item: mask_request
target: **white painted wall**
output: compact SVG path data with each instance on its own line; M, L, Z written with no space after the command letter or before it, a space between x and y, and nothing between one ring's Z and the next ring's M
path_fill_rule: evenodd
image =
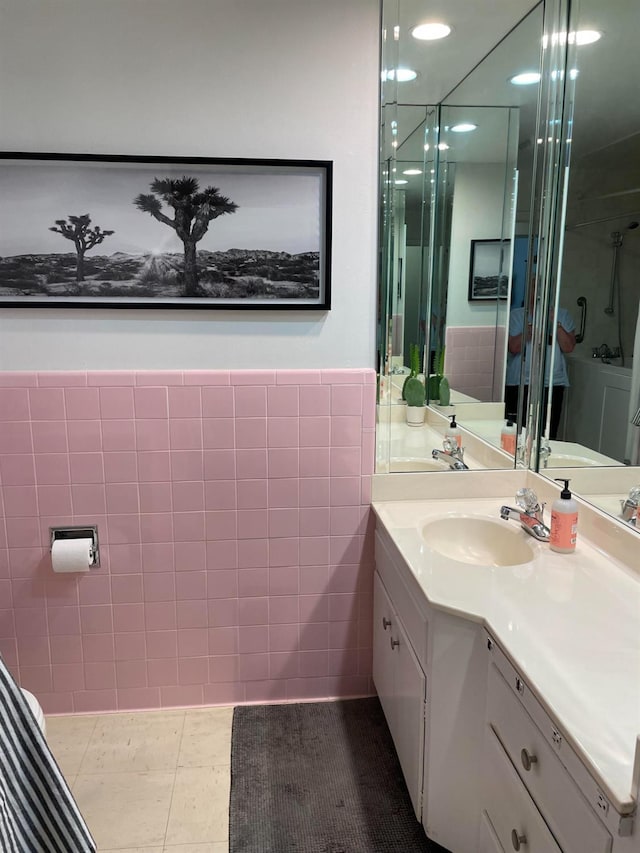
M626 358L634 355L634 340L639 307L640 290L638 284L640 273L640 230L623 232L623 245L618 251L618 273L614 296L614 314L606 314L605 309L609 304L613 254L611 231L624 228L633 217L619 219L565 232L561 285L561 305L569 310L578 326L580 319L580 309L576 303L580 296L587 297L588 311L584 342L578 345L578 352L584 356L590 356L593 347L598 347L605 343L612 348L619 346L618 319L621 323L622 345ZM621 294L621 312L618 305L618 286Z
M334 160L332 307L330 312L199 311L74 309L0 309L0 369L223 368L272 367L357 367L374 365L375 333L379 0L55 0L0 0L0 146L1 150L312 159Z
M501 236L503 216L503 202L505 179L505 164L495 163L460 163L456 165L452 217L447 312L447 326L485 326L496 324L496 302L481 303L468 301L468 289L471 239L496 239Z

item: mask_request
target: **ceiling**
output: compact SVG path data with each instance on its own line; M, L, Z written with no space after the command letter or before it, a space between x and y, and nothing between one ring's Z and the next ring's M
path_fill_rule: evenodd
M501 128L482 120L482 113L471 106L518 106L520 146L535 144L535 117L538 86L515 86L508 81L517 72L539 68L541 47L542 5L535 6L528 0L451 0L426 3L420 0L384 1L400 22L397 65L415 69L419 74L415 81L393 84L392 96L398 105L398 157L405 161L421 160L425 141L416 129L426 114L418 105L444 103L457 106L457 120L472 120L479 128L471 134L447 137L452 146L447 158L479 162L497 161L504 144ZM630 149L640 155L640 101L636 93L638 72L637 33L640 27L640 3L636 0L581 0L579 11L575 13L570 28L599 30L604 35L597 43L572 48L569 62L576 70L572 163L595 152L623 145L627 156ZM434 42L419 42L409 34L415 24L431 20L445 20L454 30L448 38Z
M398 102L405 104L438 104L522 18L536 3L531 0L413 0L384 0L383 4L388 44L395 24L399 25L399 47L398 66L412 68L419 72L415 81L398 84ZM418 24L430 21L443 21L453 28L449 38L431 42L419 42L411 36L410 30Z

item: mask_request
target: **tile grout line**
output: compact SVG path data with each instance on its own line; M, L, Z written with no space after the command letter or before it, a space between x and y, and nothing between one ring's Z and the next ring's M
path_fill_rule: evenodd
M93 717L93 726L90 732L84 749L81 757L78 763L78 768L74 775L73 784L81 773L82 765L95 731L98 715L89 715ZM58 762L52 749L51 751L57 764ZM72 783L67 782L67 783L71 789ZM63 772L63 775L66 781L66 776Z
M162 845L163 851L167 844L167 835L173 801L175 790L180 756L186 723L187 711L185 708L183 715L182 726L175 763L174 776L166 822Z
M93 716L93 725L91 731L81 758L78 767L78 771L76 775L76 779L81 774L82 766L90 745L92 741L97 727L98 715Z

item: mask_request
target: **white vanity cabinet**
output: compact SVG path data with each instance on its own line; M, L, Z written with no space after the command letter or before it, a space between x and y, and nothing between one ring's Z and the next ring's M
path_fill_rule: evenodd
M382 537L376 535L376 571L374 577L373 676L374 681L396 749L416 816L421 821L423 814L424 763L425 757L425 720L427 712L427 661L429 613L425 598L411 586L415 581L404 562L392 559L390 552Z
M455 853L475 853L484 721L484 702L486 653L482 628L479 624L431 609L417 581L384 532L378 531L376 535L376 571L374 580L373 679L390 729L416 815L423 825L428 837Z
M426 678L396 611L392 604L378 573L374 577L374 632L373 637L374 655L373 678L394 743L416 816L421 820L424 746L424 724L426 693Z
M510 643L511 620L506 609L520 607L522 578L461 568L459 564L436 563L417 542L405 516L394 534L381 523L375 531L373 678L392 735L416 815L429 838L453 853L558 853L640 853L640 835L633 794L622 800L614 781L594 771L583 751L579 724L565 733L553 708L553 698L529 686L526 676L518 670L515 653ZM639 737L632 790L640 792L640 741ZM527 641L523 659L529 666L536 647ZM492 617L500 624L493 634ZM582 714L591 712L586 700Z
M611 810L603 794L597 787L555 723L547 714L493 638L487 635L488 659L485 746L486 785L482 795L481 814L494 831L502 848L545 853L611 853L613 838L603 819Z

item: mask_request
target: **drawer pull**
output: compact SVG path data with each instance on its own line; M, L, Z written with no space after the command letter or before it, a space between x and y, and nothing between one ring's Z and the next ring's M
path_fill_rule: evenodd
M511 840L514 850L519 851L521 847L527 844L527 840L525 835L520 835L516 829L513 829L511 833Z
M382 618L382 625L384 630L386 631L389 626L390 628L392 624L391 620L386 619L385 615Z
M392 636L391 635L390 642L391 648L392 650L401 644L399 640L394 640Z
M523 767L525 771L529 772L531 769L533 764L538 762L537 756L530 754L526 748L521 750L521 762Z
M515 683L516 689L518 693L523 694L524 692L524 682L518 677L515 678Z

